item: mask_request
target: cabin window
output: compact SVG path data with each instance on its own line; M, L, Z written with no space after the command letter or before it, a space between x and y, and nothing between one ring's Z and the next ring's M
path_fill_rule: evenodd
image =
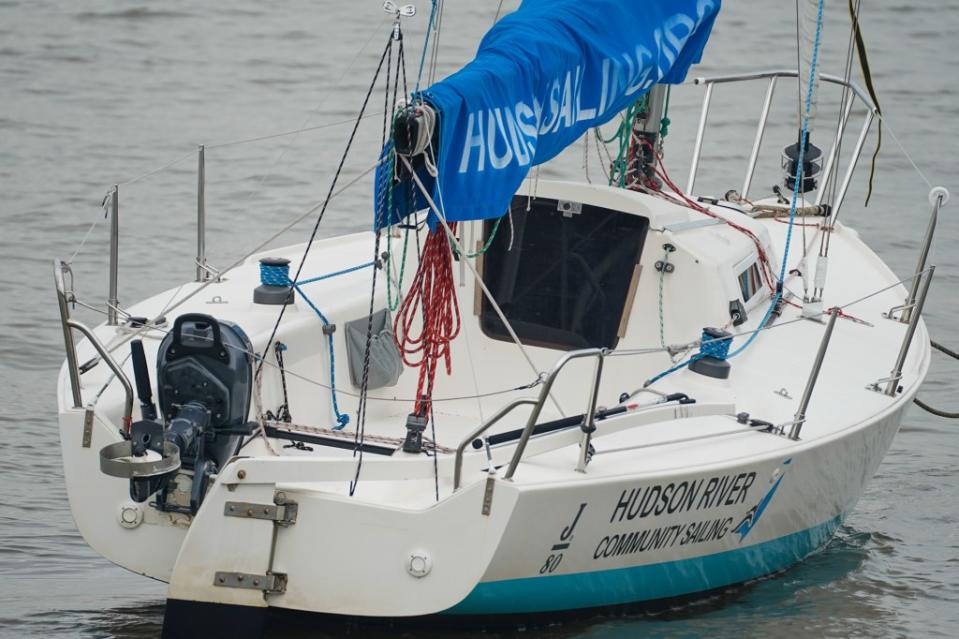
M742 298L744 303L748 303L756 293L762 289L762 280L758 262L754 261L739 273L738 277L738 281Z
M639 272L638 265L649 222L647 218L589 205L542 198L532 199L516 196L511 204L512 230L509 219L503 219L483 259L484 280L523 344L566 350L589 347L614 348L625 325L625 313L629 312ZM485 334L494 339L511 341L511 337L485 295L479 305L480 323ZM484 226L484 238L489 238L496 221L487 221Z

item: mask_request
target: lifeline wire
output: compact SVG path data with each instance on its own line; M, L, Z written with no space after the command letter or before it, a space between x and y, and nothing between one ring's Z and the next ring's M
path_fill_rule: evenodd
M526 385L479 394L438 398L432 399L434 403L466 400L492 397L534 388L543 383L543 378L539 377ZM927 266L925 270L901 279L861 297L834 307L843 310L847 309L924 275L931 270ZM610 351L606 357L633 357L668 352L668 348L650 347L649 348L625 349ZM757 333L781 328L806 321L802 316L743 332L732 336L733 340ZM330 385L288 369L287 374L313 386L330 390ZM371 397L370 400L409 403L416 400L412 398L384 397ZM226 348L231 348L252 357L259 359L259 355L240 346L225 344ZM166 335L171 332L155 326L150 326L146 329ZM106 311L90 305L85 306L98 313L105 315ZM700 341L698 345L731 338L719 338L715 340ZM358 398L357 394L346 391L339 391L339 393ZM696 342L680 345L686 349L696 346ZM274 368L278 366L264 359L264 364ZM948 350L934 342L934 346L943 352ZM200 340L212 338L204 336L196 336ZM954 351L945 353L953 357Z

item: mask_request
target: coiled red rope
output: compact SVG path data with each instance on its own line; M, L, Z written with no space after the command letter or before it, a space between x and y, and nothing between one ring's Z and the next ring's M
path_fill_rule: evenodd
M439 228L429 233L423 247L419 267L394 321L394 338L406 365L420 368L414 413L423 417L429 416L433 389L438 361L442 358L448 375L452 370L450 344L460 331L461 319L453 278L452 253L449 242L443 229ZM456 223L449 225L452 233L456 233ZM418 318L420 322L419 334L415 332Z

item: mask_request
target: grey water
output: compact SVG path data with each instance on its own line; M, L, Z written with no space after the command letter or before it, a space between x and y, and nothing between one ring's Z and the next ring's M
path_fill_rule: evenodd
M71 259L79 298L102 309L106 298L108 235L101 202L109 186L120 184L120 301L125 305L193 278L197 144L207 144L208 254L213 265L224 266L323 198L391 28L380 1L324 2L262 0L144 3L127 0L0 0L0 536L0 637L151 637L159 635L165 586L109 564L86 545L73 524L62 475L56 419L55 377L64 355L50 271L53 258ZM781 575L660 614L587 619L514 632L528 637L728 637L759 636L955 637L959 629L959 428L913 407L882 466L856 509L828 547ZM874 130L841 215L900 276L911 274L928 214L927 186L897 146L893 132L931 182L958 191L959 92L956 81L959 2L954 0L884 0L863 3L862 23L878 94L886 119L871 205L863 207ZM690 76L795 66L795 5L784 0L725 3L703 62ZM764 86L746 89L717 88L697 191L719 193L740 185ZM959 257L955 202L945 208L932 255L938 269L925 315L934 339L959 348ZM448 0L440 37L439 78L468 61L498 9L496 0ZM685 179L703 88L688 85L672 92L665 162L677 180ZM784 123L768 133L753 192L767 191L779 177L779 149L795 140L795 89L784 82L772 116ZM319 231L324 236L367 228L371 217L371 180L366 177L336 200ZM374 164L381 135L383 96L378 89L343 170L342 185ZM822 63L826 71L842 76L850 31L846 2L827 2ZM959 363L936 355L921 397L937 406L959 411ZM602 166L594 150L578 144L541 175L602 180ZM409 83L414 85L430 2L417 0L418 14L404 23ZM838 97L824 94L816 139L828 141ZM311 626L280 630L276 636L333 636L337 631ZM313 216L277 241L289 244L306 239ZM311 126L318 128L295 135L239 144L223 144ZM861 370L863 384L889 372ZM103 321L96 313L77 309L85 322Z

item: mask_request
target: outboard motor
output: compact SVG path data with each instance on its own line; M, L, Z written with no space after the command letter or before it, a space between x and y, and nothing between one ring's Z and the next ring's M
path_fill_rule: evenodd
M252 394L252 345L243 331L234 324L202 314L186 314L177 318L170 333L163 340L158 351L157 362L159 413L153 403L152 390L141 341L137 340L131 344L133 366L143 419L131 425L130 440L105 447L101 452L101 470L107 474L130 479L130 494L133 501L144 502L153 494L157 494L155 506L160 510L196 514L211 479L235 451L240 438L253 432L256 422L247 422ZM174 493L190 495L188 505Z

